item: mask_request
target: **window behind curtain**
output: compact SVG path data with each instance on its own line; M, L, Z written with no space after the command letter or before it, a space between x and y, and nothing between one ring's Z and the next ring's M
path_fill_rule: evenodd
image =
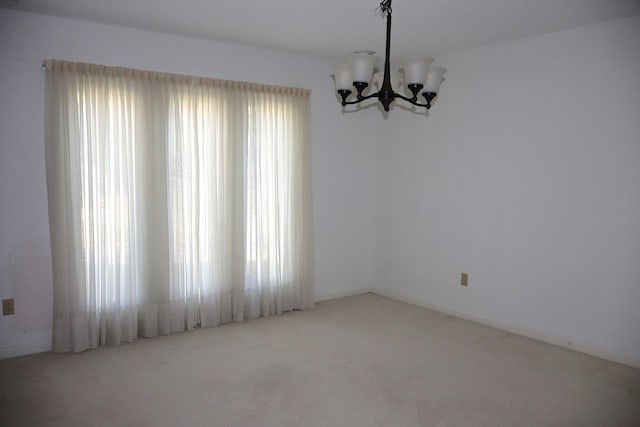
M78 156L72 170L77 169L80 175L72 177L80 188L80 222L85 284L84 300L89 311L104 312L136 309L138 297L139 271L138 231L139 223L136 219L136 159L135 144L139 105L139 94L124 81L109 80L103 84L97 84L95 76L77 76L73 75L64 88L70 100L69 105L69 127L76 127L69 149L76 151Z
M309 92L304 90L181 76L58 61L47 61L47 173L54 275L54 351L80 351L100 344L134 340L138 335L151 336L268 314L313 307L311 239Z

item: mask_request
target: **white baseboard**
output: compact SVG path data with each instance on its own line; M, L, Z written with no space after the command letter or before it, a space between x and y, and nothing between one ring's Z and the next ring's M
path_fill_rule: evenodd
M354 289L333 293L320 294L315 296L315 302L319 302L334 299L352 296L371 292L375 292L369 288L361 288L359 289Z
M544 334L534 331L509 325L479 317L456 311L447 307L436 305L420 300L412 298L408 298L396 293L376 289L370 291L376 294L393 299L433 310L477 323L493 327L511 333L580 352L586 354L618 363L636 368L640 368L640 359L636 357L612 353L588 344L577 342L560 337Z
M583 343L568 340L565 338L543 334L538 332L517 327L456 311L447 307L436 305L414 298L408 298L396 293L373 288L361 288L338 292L315 295L315 301L317 302L369 293L374 293L382 296L451 315L460 318L489 326L515 334L569 349L636 368L640 368L640 358L625 355L617 354ZM49 338L46 342L36 342L28 344L0 348L0 360L32 354L52 351L52 346Z
M49 339L47 342L34 343L21 345L11 346L3 348L0 348L0 360L44 352L48 352L52 350L52 344Z

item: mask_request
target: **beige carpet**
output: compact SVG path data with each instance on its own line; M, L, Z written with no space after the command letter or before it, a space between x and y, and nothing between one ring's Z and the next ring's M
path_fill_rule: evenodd
M0 426L54 425L59 426L516 426L640 426L640 371L372 294L368 294L319 303L317 309L153 339L76 354L42 354L0 361Z

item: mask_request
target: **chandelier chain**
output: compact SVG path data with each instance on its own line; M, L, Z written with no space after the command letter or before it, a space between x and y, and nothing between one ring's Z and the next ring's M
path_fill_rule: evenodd
M388 15L392 14L391 0L383 0L380 4L380 10L383 15Z

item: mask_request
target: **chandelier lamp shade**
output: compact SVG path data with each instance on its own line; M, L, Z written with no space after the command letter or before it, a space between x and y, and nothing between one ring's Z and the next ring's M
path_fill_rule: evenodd
M373 73L379 60L374 51L366 50L355 51L351 55L347 64L338 65L334 67L334 77L336 89L342 101L342 106L357 104L366 100L374 98L381 103L385 111L389 111L391 104L397 99L401 99L413 105L430 109L432 102L439 92L440 86L444 80L445 68L439 67L431 67L434 58L426 57L410 57L403 61L401 69L403 73L390 71L391 24L392 12L391 4L392 0L383 0L380 5L380 10L386 17L387 26L386 31L386 48L383 75ZM365 91L372 81L380 88L377 92L365 95ZM403 81L412 96L406 96L399 91Z

